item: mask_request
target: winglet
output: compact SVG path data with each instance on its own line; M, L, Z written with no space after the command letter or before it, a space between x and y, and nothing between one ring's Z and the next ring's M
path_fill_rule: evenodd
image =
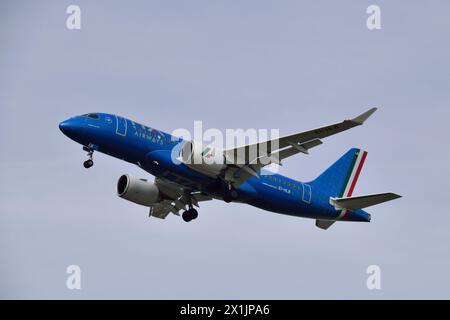
M374 107L358 116L352 119L351 121L357 123L358 125L362 125L377 109L378 108Z

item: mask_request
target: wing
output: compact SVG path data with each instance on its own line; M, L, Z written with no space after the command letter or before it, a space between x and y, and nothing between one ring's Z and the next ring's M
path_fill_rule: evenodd
M237 187L251 176L258 176L258 173L262 167L274 163L281 165L281 160L299 153L308 154L310 149L321 144L323 138L339 133L363 124L378 108L373 108L352 119L307 131L293 134L276 139L225 150L224 155L228 164L234 164L227 169L226 180L230 181Z
M234 163L241 163L246 164L254 162L256 158L251 156L250 151L267 150L269 154L275 155L277 151L286 148L286 151L278 153L280 160L298 153L303 153L308 154L308 149L316 146L322 143L321 139L347 130L363 124L378 108L373 108L352 119L307 131L293 134L276 139L225 150L227 160L234 160Z
M210 200L213 198L198 191L194 191L182 188L177 184L156 177L155 183L158 187L163 199L159 202L150 207L149 216L165 219L170 212L174 213L175 215L179 215L178 211L186 209L189 204L199 207L198 202Z

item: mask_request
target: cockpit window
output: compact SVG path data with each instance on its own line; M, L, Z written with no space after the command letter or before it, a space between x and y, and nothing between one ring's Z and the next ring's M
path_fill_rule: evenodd
M99 119L99 115L94 113L91 113L87 114L83 115L83 116L93 119L97 120Z

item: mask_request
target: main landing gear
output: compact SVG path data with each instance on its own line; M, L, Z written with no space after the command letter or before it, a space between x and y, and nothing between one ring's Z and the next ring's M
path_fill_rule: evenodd
M238 192L233 188L231 184L228 184L228 188L224 191L223 198L223 200L227 203L229 203L238 198Z
M192 207L190 207L190 208L182 213L182 219L186 222L191 222L189 221L194 220L198 217L198 213L197 210Z
M94 165L93 158L93 154L94 150L90 149L92 148L86 147L84 145L83 150L88 152L87 157L88 155L88 160L86 160L83 164L83 166L87 169L93 166Z

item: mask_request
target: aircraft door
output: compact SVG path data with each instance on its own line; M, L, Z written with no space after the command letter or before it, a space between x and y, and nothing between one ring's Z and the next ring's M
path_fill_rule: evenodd
M126 136L127 130L127 123L126 119L122 118L123 117L116 116L116 133L117 135Z
M308 204L311 203L311 199L312 195L311 186L307 184L302 184L302 201L308 203Z

